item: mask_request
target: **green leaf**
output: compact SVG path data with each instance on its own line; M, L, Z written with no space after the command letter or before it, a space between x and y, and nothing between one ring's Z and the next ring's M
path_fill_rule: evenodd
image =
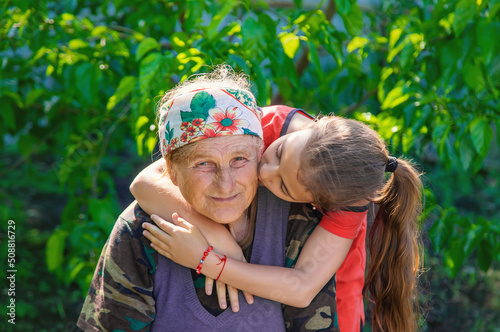
M493 248L489 242L487 241L482 241L481 243L480 241L477 251L477 258L478 266L485 272L487 272L490 266L493 259Z
M20 137L18 141L18 148L21 155L26 156L30 155L31 152L35 146L38 142L36 136L28 135L30 134L25 134Z
M87 105L91 105L96 100L97 96L98 88L99 90L98 84L96 68L93 64L89 63L83 63L77 66L75 73L76 81L76 86L81 95L84 97L79 99Z
M404 91L404 87L400 85L393 88L387 95L382 103L381 108L383 110L387 109L391 109L401 104L410 98L410 94L405 94Z
M394 28L390 31L389 42L389 46L392 50L393 49L400 38L403 31L403 29L399 28Z
M46 263L49 271L54 271L58 269L62 266L64 259L64 255L65 245L66 239L69 233L67 231L56 229L50 237L47 242L46 249Z
M476 9L476 0L459 0L455 9L455 15L453 23L453 27L457 36L457 37L461 35L463 31L470 21L474 18Z
M363 48L369 41L367 38L361 37L356 36L350 41L347 47L348 52L351 52L359 48Z
M8 129L16 129L16 125L14 109L12 108L11 103L5 100L5 98L1 98L2 104L2 112L0 113L2 118L3 118L3 121Z
M479 244L484 238L487 233L488 229L488 228L481 226L483 225L471 224L469 229L467 231L466 235L466 239L464 247L465 252L467 256L471 254L471 253Z
M500 146L500 119L498 120L496 120L495 125L496 125L497 141L498 146Z
M484 159L488 153L493 136L493 131L489 122L487 118L481 117L482 118L477 118L470 124L471 138L474 146L477 151Z
M170 40L174 49L178 52L182 52L186 47L186 40L188 40L188 35L184 32L176 32L171 35Z
M68 44L69 48L74 49L72 50L77 50L83 48L85 48L89 46L88 42L84 41L81 39L72 39L74 40L70 40Z
M323 75L323 71L321 67L321 64L318 52L316 46L312 41L308 41L309 49L309 53L310 61L315 65L316 69L316 73L320 81L322 80Z
M223 20L233 9L233 8L239 4L239 1L233 0L227 0L220 3L223 5L219 9L216 14L211 20L207 28L207 34L210 39L214 38L217 32L218 28L220 24Z
M80 271L84 268L87 263L85 262L79 262L71 271L69 275L69 279L68 282L72 282L77 276Z
M263 54L267 49L267 44L265 43L266 37L265 39L266 30L264 26L258 23L251 17L246 20L241 28L243 47L249 56L258 56Z
M208 111L216 107L216 103L214 97L204 90L195 94L191 101L190 107L192 112L185 111L181 111L181 116L182 120L190 122L195 119L199 118L206 119L209 115Z
M143 143L145 138L147 134L146 132L140 132L136 137L136 142L138 151L138 155L141 156L143 155L143 151L144 151L143 147L144 145Z
M25 107L29 107L30 106L40 97L45 94L47 90L41 89L33 89L32 88L26 97L25 103Z
M141 61L139 77L139 85L141 93L146 93L150 91L152 87L156 85L152 78L155 78L156 74L165 58L161 54L157 53L152 53L148 55Z
M106 234L110 233L114 225L116 220L117 210L115 205L110 196L106 196L105 198L101 199L91 199L89 202L89 215Z
M464 240L459 236L455 236L450 239L450 244L446 247L444 255L444 263L448 273L451 278L454 278L463 264L466 256L464 248Z
M142 59L146 53L147 53L153 50L160 50L160 46L156 40L153 38L149 37L145 39L139 44L139 45L137 49L136 56L136 61L138 61Z
M362 13L357 3L352 4L350 12L347 14L339 13L343 21L345 27L349 34L354 37L360 35L363 27L363 22Z
M403 51L401 51L400 58L401 67L404 69L410 64L412 64L414 59L418 56L422 48L421 44L423 44L423 34L414 33L409 35L405 38Z
M153 153L158 141L156 135L148 135L150 136L146 139L145 146L147 147L148 151L149 154Z
M459 151L460 161L464 170L468 170L470 167L475 154L475 148L473 147L469 137L467 136L465 137L461 137L463 138L456 142L459 144L458 153Z
M351 8L351 1L349 0L336 0L335 3L337 7L338 12L341 14L347 14L350 12Z
M279 35L279 38L283 46L284 51L285 53L289 58L293 59L297 53L300 47L300 40L298 36L293 33L286 33L284 32Z
M141 128L146 124L149 123L149 118L146 116L142 115L137 119L135 129L136 134L138 134L143 131L145 131Z
M484 57L487 64L489 64L498 53L500 49L499 43L491 42L500 35L500 22L487 22L483 19L477 24L476 31L476 36L478 44L481 49L481 53Z
M440 252L444 249L445 245L451 234L450 229L443 219L444 218L440 218L434 222L429 231L429 236L433 245L433 247L436 252Z
M489 19L492 20L496 17L498 11L499 13L500 9L500 0L490 0L489 3L490 8Z
M486 82L483 73L481 69L481 65L480 60L474 59L470 59L464 66L462 72L464 79L469 87L477 93L481 91L486 89Z
M229 64L230 65L236 70L237 65L238 66L245 72L249 72L249 61L245 59L238 55L232 54L231 53L228 57L230 61Z
M448 138L451 127L449 124L442 124L435 127L432 133L432 138L433 142L437 149L438 154L441 160L445 160L449 158L449 151L448 147L449 143Z
M107 103L106 109L109 110L113 109L119 102L129 95L134 88L137 82L137 77L131 76L126 76L121 79L121 80L116 91L115 92L109 99Z

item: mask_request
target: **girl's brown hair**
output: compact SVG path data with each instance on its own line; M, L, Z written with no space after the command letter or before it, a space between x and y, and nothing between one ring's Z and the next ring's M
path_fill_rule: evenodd
M312 134L306 146L301 167L302 182L314 196L314 203L328 210L339 210L365 199L378 204L379 208L369 236L369 249L370 257L364 292L372 306L372 319L373 331L397 331L412 332L418 329L419 310L416 285L421 262L419 231L417 220L421 210L422 185L419 174L409 161L399 158L396 170L385 181L385 169L389 157L384 143L376 132L359 121L330 116L322 118L311 126Z

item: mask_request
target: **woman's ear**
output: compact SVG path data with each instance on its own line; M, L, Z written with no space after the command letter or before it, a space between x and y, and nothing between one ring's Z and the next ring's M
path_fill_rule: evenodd
M166 165L166 170L167 174L169 177L172 183L176 186L178 186L177 176L176 174L175 167L173 167L167 160Z

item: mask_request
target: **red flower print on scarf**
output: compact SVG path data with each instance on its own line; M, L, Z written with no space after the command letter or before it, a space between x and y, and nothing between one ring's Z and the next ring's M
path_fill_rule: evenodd
M192 124L193 126L198 127L198 128L203 126L205 125L205 121L201 118L196 118L198 119L193 119Z
M192 136L198 132L198 128L197 128L193 126L189 126L186 131L189 136Z
M239 131L243 134L243 128L249 127L249 121L242 119L238 119L242 115L242 111L236 107L228 107L225 111L218 108L214 108L209 111L209 116L206 121L214 128L216 132L228 132L235 133Z
M180 139L181 141L182 142L186 142L188 137L186 132L183 132Z

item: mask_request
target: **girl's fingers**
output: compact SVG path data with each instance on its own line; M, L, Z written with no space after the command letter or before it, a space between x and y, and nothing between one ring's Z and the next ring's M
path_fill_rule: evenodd
M229 297L231 308L233 312L237 312L239 311L239 307L238 290L235 288L229 285L227 285L227 289Z
M224 283L220 282L216 282L216 286L217 294L219 305L221 309L225 309L227 308L226 295L226 286Z
M161 240L168 241L171 236L174 230L168 229L164 231L156 226L150 223L148 223L144 222L142 226L145 230L149 231L152 235Z
M154 245L154 249L158 251L157 252L163 256L167 257L167 258L171 259L171 258L170 254L166 251L162 249L155 246Z
M205 285L205 291L207 295L211 295L213 291L213 289L214 279L207 277L206 276Z
M177 226L164 220L164 219L158 216L153 214L152 216L151 214L151 218L161 230L170 234L174 231Z
M172 215L172 219L174 224L185 229L189 229L192 228L193 225L186 220L180 217L177 213L173 213Z
M164 239L162 240L157 237L153 234L147 230L143 230L143 234L151 243L153 248L154 247L159 253L161 249L163 252L167 252L169 248L168 247L168 239ZM162 254L165 256L167 255Z

